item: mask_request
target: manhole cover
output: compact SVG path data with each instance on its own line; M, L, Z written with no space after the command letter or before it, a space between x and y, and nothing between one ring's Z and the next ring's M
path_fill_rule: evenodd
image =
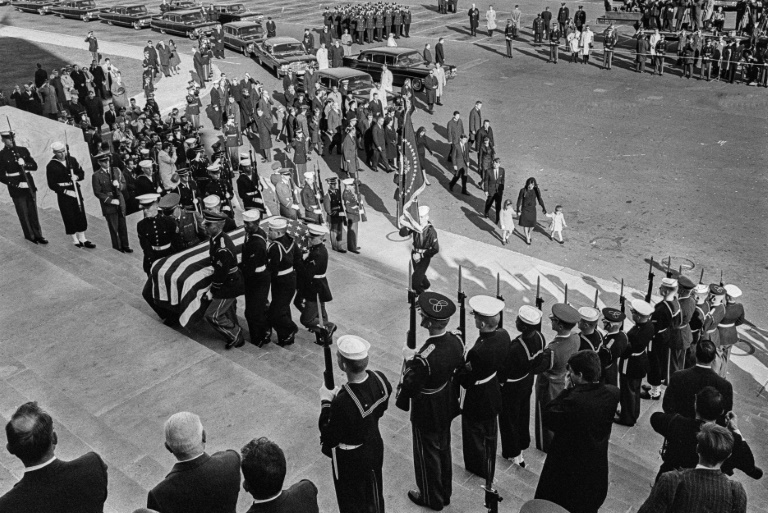
M611 238L609 237L596 237L589 242L593 248L605 250L621 250L621 245L622 237Z
M396 242L403 242L411 240L411 237L406 237L404 238L400 236L399 231L394 231L387 234L386 237L389 241Z

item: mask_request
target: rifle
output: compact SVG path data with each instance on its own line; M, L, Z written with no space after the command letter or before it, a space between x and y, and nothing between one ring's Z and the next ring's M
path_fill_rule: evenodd
M409 263L408 292L409 314L409 329L407 335L406 344L409 349L416 349L416 299L417 295L413 289L412 280L413 265L412 260ZM400 389L402 385L402 377L405 372L401 372L401 379L398 385L398 391L395 404L401 410L406 411L410 411L410 400L400 395ZM406 364L405 359L401 370L405 370Z
M65 156L66 164L66 168L69 174L72 181L73 188L78 206L79 210L84 213L84 208L79 192L79 188L73 171L71 166L70 157L70 152L68 142L68 138L65 130L65 144L66 152Z
M704 269L703 267L700 274L700 275L699 283L701 284L703 283Z
M671 266L671 256L669 256L668 259L667 265L666 276L667 278L671 278L672 277Z
M485 491L485 506L488 513L498 513L499 509L498 504L504 500L499 494L498 490L493 488L493 479L490 473L486 478L486 483L482 487Z
M569 285L565 284L564 295L564 303L567 304L568 304L568 286Z
M6 114L6 118L10 133L11 133L11 143L12 141L11 151L17 164L20 157L16 151L16 146L15 135L13 132L10 122L9 118ZM34 192L34 188L29 179L28 171L24 167L20 165L20 172L24 179L30 192Z
M723 283L723 270L721 270L720 277L719 285L722 287L724 286Z
M542 311L544 300L540 295L540 276L537 276L537 280L536 295L535 302L536 308Z
M322 306L319 293L317 295L317 303L319 322L319 329L315 334L315 343L323 348L324 356L325 369L323 373L325 387L329 390L334 390L333 363L331 352L332 335L326 334L325 325L325 321L323 318Z
M367 222L367 216L366 216L364 200L361 195L359 188L359 174L357 170L355 173L355 189L358 201L360 208L360 217L362 222Z
M649 267L648 282L649 280L647 293L645 297L645 301L650 303L652 295L653 287L653 282L655 275L653 272L653 268L654 260L652 256Z
M504 299L502 295L501 297L500 290L500 273L497 273L496 288L496 298L502 301L504 301ZM504 313L503 308L502 310L499 315L500 315L499 323L498 327L503 329L503 321Z
M460 312L459 323L459 330L462 341L465 346L466 344L466 305L465 307L466 295L462 289L462 266L459 266L458 294L459 312Z
M599 292L596 288L595 294L593 307L596 308L597 308L598 302L598 298Z
M624 290L624 281L622 278L621 282L620 299L619 297L620 305L620 309L622 313L625 313L625 309L626 299L623 294Z
M318 206L322 212L323 199L325 195L325 192L323 187L322 182L319 166L316 162L315 167L315 173L317 184L317 198ZM320 215L320 224L324 224L324 218L322 213Z

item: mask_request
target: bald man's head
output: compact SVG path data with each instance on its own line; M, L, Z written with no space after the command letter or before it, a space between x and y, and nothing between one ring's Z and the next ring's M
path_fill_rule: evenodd
M57 440L53 428L53 422L50 415L39 407L36 402L28 402L19 407L14 413L6 426L7 448L10 453L17 457L27 466L33 466L46 461L52 457Z

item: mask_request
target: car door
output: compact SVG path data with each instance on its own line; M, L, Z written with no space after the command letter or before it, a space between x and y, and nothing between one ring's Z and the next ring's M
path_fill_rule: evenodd
M372 53L372 58L370 62L370 66L368 70L366 70L374 79L378 81L381 77L382 66L386 63L386 55L376 53Z

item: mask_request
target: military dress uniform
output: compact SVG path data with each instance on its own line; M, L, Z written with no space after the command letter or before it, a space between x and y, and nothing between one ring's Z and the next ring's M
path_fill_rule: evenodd
M342 253L346 252L344 245L344 227L346 218L346 214L344 210L344 203L342 199L342 193L340 189L333 184L338 183L336 178L328 179L329 184L329 188L323 199L324 208L329 220L329 226L331 237L331 244L333 249Z
M305 219L308 223L319 224L323 223L322 216L322 209L318 198L319 194L310 183L305 183L301 191L300 197L305 211L304 216Z
M364 18L365 20L365 25L367 36L367 43L372 43L374 40L374 35L375 21L374 17L370 11L366 13Z
M721 349L720 355L723 360L719 369L719 373L721 377L725 377L727 370L727 365L730 358L730 352L734 344L738 342L738 337L737 326L744 324L745 318L745 314L743 305L731 300L734 300L742 295L741 289L734 285L728 284L724 286L729 299L725 305L725 313L718 325L718 332Z
M311 331L316 331L319 325L327 325L329 321L325 303L330 302L333 298L326 275L328 264L328 250L323 242L311 246L302 264L302 275L305 282L302 287L304 306L300 318L300 323ZM310 224L310 234L314 227ZM318 316L322 311L322 321Z
M531 329L512 340L507 360L503 365L501 376L501 392L502 406L499 416L499 427L503 457L509 459L516 458L530 446L530 400L534 383L534 370L542 360L545 340L539 329ZM517 314L521 321L531 326L540 325L541 312L533 306L524 305Z
M601 382L619 387L619 383L618 378L619 374L618 361L620 357L625 351L629 344L627 336L623 331L616 331L605 335L602 350L598 353L601 359Z
M384 513L384 500L382 471L384 450L378 422L386 410L393 387L382 372L366 370L366 378L361 382L346 382L331 401L323 400L318 424L320 432L322 452L332 459L333 477L337 500L340 513ZM363 342L359 337L345 335L336 340L339 353L350 359L361 359L341 349L349 344L349 339L353 338Z
M648 372L648 383L652 386L658 387L662 382L668 383L671 372L669 368L669 359L672 349L681 345L682 313L678 299L674 299L670 301L663 300L656 304L652 319L655 331L654 337L648 348L649 367Z
M695 354L697 345L705 331L708 320L708 314L710 310L710 306L707 300L708 286L704 284L697 284L694 290L697 297L694 311L689 324L691 330L692 338L691 344L687 352L685 360L685 367L689 368L694 366L696 362Z
M652 320L648 320L647 322L633 326L627 333L628 345L618 361L618 367L620 375L620 413L617 422L627 426L634 426L640 414L641 392L641 384L648 371L649 364L647 350L654 337L654 328ZM652 315L653 307L644 301L634 300L632 304L632 309L642 316Z
M696 304L694 298L690 295L678 298L681 310L681 316L680 339L678 345L671 348L670 357L670 375L679 370L686 368L685 361L693 339L692 329L690 325L696 310ZM690 284L692 289L694 285L688 278L682 276L678 279L681 292L683 289L683 283L685 279Z
M177 229L175 223L163 214L146 217L138 222L136 230L140 246L143 251L143 269L148 278L142 291L143 298L161 319L167 319L173 316L172 312L157 305L154 300L153 287L153 281L151 275L151 268L153 263L158 260L174 253L172 245ZM159 195L155 194L141 195L137 199L145 204L157 201Z
M67 156L71 173L66 163L54 158L48 164L46 168L46 175L49 189L56 193L58 205L65 228L65 233L69 235L87 231L87 220L85 212L82 193L78 182L84 180L85 172L73 156Z
M412 358L405 360L397 401L406 400L410 403L410 418L412 427L414 468L418 492L409 492L410 499L418 504L438 509L449 503L452 491L451 423L460 412L458 399L459 395L458 385L452 378L454 371L463 365L463 340L453 333L445 331L440 334L430 336ZM418 304L424 316L439 320L447 320L456 312L456 306L448 297L432 292L425 292L418 297Z
M436 230L430 221L426 226L422 232L413 231L412 234L413 241L412 256L418 254L422 257L418 262L414 261L412 282L414 290L419 294L430 288L431 284L426 275L429 266L432 258L439 252L439 244Z
M244 294L243 276L238 266L236 247L226 232L222 231L209 239L209 252L213 273L210 291L212 299L205 312L204 317L209 324L227 340L226 348L239 347L246 343L236 315L236 307L237 297ZM227 216L223 214L205 211L205 220L209 222L223 222Z
M28 172L38 170L38 166L27 148L16 146L12 147L3 147L0 151L0 183L6 184L10 196L13 202L25 238L33 242L47 243L42 233L36 203L36 195L37 189L33 178ZM4 132L3 138L13 137L12 133ZM18 163L19 158L24 160L23 166Z
M259 187L258 178L253 178L243 173L241 173L236 181L238 193L242 201L243 210L255 209L259 210L263 216L267 214L262 193Z
M122 192L125 188L125 179L119 168L111 167L104 168L100 166L92 173L92 188L94 195L99 201L102 213L106 220L113 249L123 252L131 253L133 249L129 248L129 243L126 222L126 203ZM101 162L109 162L109 154L102 154L96 158ZM112 204L114 200L118 201L117 205ZM117 187L113 184L117 182Z
M710 300L710 306L702 335L700 340L709 340L713 342L718 350L720 349L720 340L718 327L725 317L726 309L724 304L725 300L725 289L717 284L711 284L709 288ZM722 302L716 305L713 299L715 297L722 297Z
M349 252L358 253L360 249L357 244L358 224L361 218L361 206L357 197L351 188L354 179L350 178L343 180L346 186L342 194L342 200L344 204L344 211L346 215L347 237L347 248Z
M234 218L234 212L231 201L234 195L234 193L231 182L223 178L216 179L210 179L205 188L205 192L204 196L214 195L219 197L222 203L221 211L231 218Z
M268 268L270 272L271 280L272 300L269 306L267 316L270 327L276 330L279 345L289 345L293 343L295 335L298 331L297 325L293 322L290 305L296 291L296 273L294 267L294 261L297 257L295 244L289 235L285 234L270 243L268 247Z
M180 195L174 192L166 195L160 199L158 206L164 215L175 223L177 230L172 240L173 253L177 253L197 245L201 242L200 235L200 227L194 212L188 211L182 208L175 214L176 207L180 205Z
M243 247L241 268L244 280L245 310L244 315L248 326L251 342L259 347L269 342L271 333L267 316L271 278L267 265L268 261L268 243L266 233L259 227L255 233L246 232L245 241ZM244 220L249 220L247 210L244 214Z

